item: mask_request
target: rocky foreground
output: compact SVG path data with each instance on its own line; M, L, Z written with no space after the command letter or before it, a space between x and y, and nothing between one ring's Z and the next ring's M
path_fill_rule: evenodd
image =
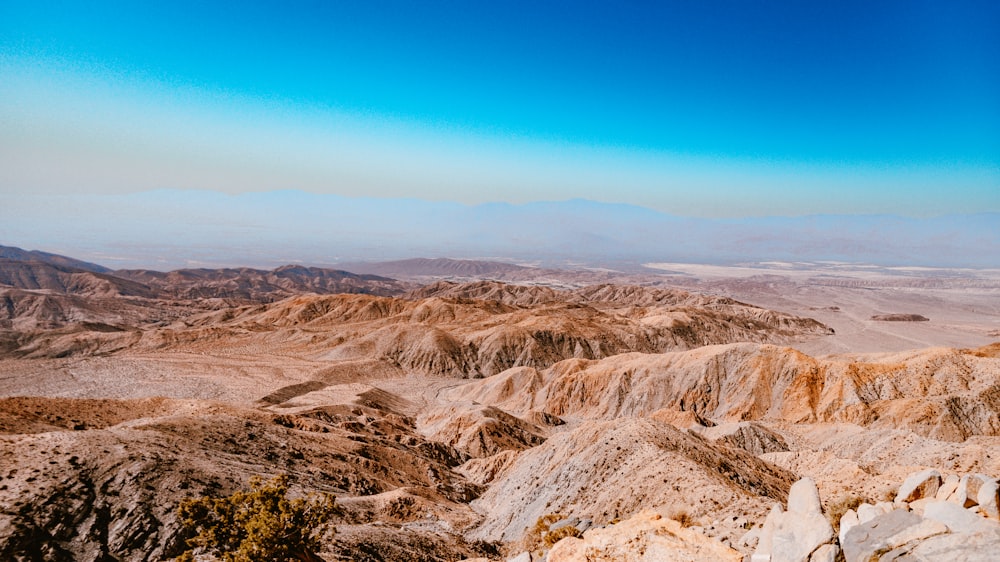
M706 537L702 528L690 527L686 517L666 517L651 511L641 512L624 521L594 527L591 521L574 518L561 519L547 526L542 537L564 535L548 550L527 551L507 560L511 562L542 560L549 562L570 562L614 560L623 562L665 560L682 562L712 560L737 562L749 558L750 562L833 562L839 560L858 562L901 560L995 561L1000 544L1000 518L997 514L998 488L996 479L981 474L945 477L933 469L911 474L902 484L894 499L869 504L856 497L851 507L837 519L837 511L848 506L842 503L825 513L814 481L808 477L796 482L790 489L786 509L775 503L762 525L743 524L751 528L738 540L741 545L755 548L749 557L720 542Z
M845 529L854 522L838 515L844 505L854 508L860 526L876 510L907 509L926 519L925 498L940 496L983 521L996 517L987 494L996 485L989 475L1000 474L995 406L997 346L964 352L929 351L897 364L898 356L855 357L817 378L812 359L763 344L733 344L688 351L587 361L565 360L541 372L522 366L483 380L409 377L331 384L246 406L199 399L143 398L120 399L12 398L0 400L0 507L0 554L11 560L158 560L183 551L185 536L176 519L176 507L183 498L227 494L245 486L251 475L290 474L295 492L324 491L335 494L342 509L320 554L330 560L454 560L481 557L499 561L522 552L541 552L546 539L534 531L542 520L578 519L567 536L614 545L623 522L640 517L632 532L682 524L680 553L692 539L736 556L767 555L765 528L779 528L772 506L779 503L795 513L795 482L806 475L818 485L824 507L812 519ZM562 376L638 364L646 357L646 366L632 369L629 385L611 376L584 378L554 404L542 399ZM847 421L815 415L827 386L857 397L853 411L870 413ZM739 378L750 363L757 366L743 393L718 394L718 407L693 406L709 384L731 384L720 372ZM916 486L916 496L899 484L920 467L939 471L941 483ZM953 432L955 412L977 412L974 432ZM796 357L793 368L755 359L760 353ZM765 389L771 408L748 408L733 399L753 400ZM821 542L853 553L843 536ZM924 524L908 515L903 524Z

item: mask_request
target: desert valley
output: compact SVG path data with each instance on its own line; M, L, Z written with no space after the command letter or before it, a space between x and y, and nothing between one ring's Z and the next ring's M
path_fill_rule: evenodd
M0 562L983 562L1000 560L1000 8L996 0L611 2L206 1L0 0Z
M204 496L225 497L248 487L251 478L287 475L292 496L326 492L336 497L336 512L321 530L319 559L373 561L536 560L992 560L1000 544L997 482L1000 466L1000 271L891 268L836 263L760 263L732 266L650 263L626 269L587 267L541 268L498 261L433 259L344 264L335 269L297 266L261 269L116 270L62 256L1 247L0 277L0 560L167 560L184 552L192 535L177 515L182 500Z

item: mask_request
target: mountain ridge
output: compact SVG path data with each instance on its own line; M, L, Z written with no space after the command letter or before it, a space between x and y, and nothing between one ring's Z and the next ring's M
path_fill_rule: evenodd
M235 263L274 266L279 264L262 262L261 255L285 255L298 261L325 264L347 261L394 260L444 254L458 259L487 255L554 264L574 260L595 264L612 262L679 261L698 263L809 259L820 260L861 261L883 265L995 267L989 256L1000 254L1000 212L918 218L892 215L816 215L800 217L704 218L680 217L638 206L587 201L465 205L444 201L360 198L302 192L268 192L227 195L216 192L158 190L104 198L98 203L69 196L40 200L25 194L10 202L14 210L5 222L8 237L44 245L37 221L27 222L20 217L43 216L77 232L88 248L113 248L123 266L165 262L180 268L189 260L222 265ZM142 251L119 248L118 239L125 235ZM164 217L190 216L183 228ZM120 229L112 234L104 227L113 216Z
M69 267L94 273L111 273L111 269L101 265L80 260L62 255L36 250L24 250L17 247L0 245L0 260L6 260L28 262L36 261L50 264L58 266Z

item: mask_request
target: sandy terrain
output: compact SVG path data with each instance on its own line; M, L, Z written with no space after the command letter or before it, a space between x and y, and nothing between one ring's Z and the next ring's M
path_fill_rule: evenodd
M797 349L812 354L896 351L926 347L976 347L1000 340L1000 270L952 270L948 269L861 267L851 264L756 264L752 267L732 267L671 263L646 265L652 268L683 274L685 278L671 277L684 287L695 287L775 310L814 318L835 329L837 335L794 344ZM917 314L930 318L929 322L883 322L871 320L871 316L881 314Z

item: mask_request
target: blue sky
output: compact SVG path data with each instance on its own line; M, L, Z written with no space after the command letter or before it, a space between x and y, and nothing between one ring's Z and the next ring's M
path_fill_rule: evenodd
M262 3L22 2L0 0L0 190L15 193L128 193L163 188L213 190L229 193L291 189L351 196L404 197L467 203L560 200L578 197L641 205L677 215L710 217L889 213L916 216L1000 210L1000 4L991 1L751 2L282 2Z

